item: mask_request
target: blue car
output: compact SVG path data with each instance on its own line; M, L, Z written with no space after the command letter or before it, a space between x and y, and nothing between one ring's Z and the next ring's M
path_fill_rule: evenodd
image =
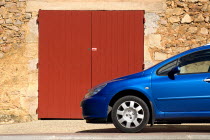
M85 96L81 104L83 112L83 117L87 123L113 123L120 131L130 133L139 132L148 124L154 125L154 123L158 124L162 123L166 124L171 123L177 123L210 122L210 43L201 47L192 49L177 55L166 60L144 71L134 74L112 80L101 84L91 89Z

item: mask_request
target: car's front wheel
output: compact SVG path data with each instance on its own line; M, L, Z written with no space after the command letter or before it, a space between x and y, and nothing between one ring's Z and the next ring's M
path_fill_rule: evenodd
M112 114L111 114L113 122L116 128L123 132L130 133L140 132L148 123L149 119L149 110L145 102L141 99L135 96L127 96L120 98L114 105L112 110Z

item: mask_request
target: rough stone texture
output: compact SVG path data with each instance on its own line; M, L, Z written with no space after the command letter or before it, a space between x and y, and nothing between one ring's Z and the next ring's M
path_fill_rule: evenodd
M30 13L26 13L25 19L26 17L26 19L30 19L32 16L32 14Z
M161 35L159 34L153 34L149 35L149 43L151 44L148 44L152 47L162 48L161 47Z
M198 0L185 0L188 2L193 2L194 3L200 1Z
M197 32L198 28L196 27L189 27L188 30L188 32L192 33L192 34Z
M0 59L4 57L4 53L2 52L0 52Z
M171 15L182 15L184 12L185 11L181 8L175 8L173 9L168 9L166 10L166 14Z
M145 26L145 35L147 35L155 33L158 26L158 21L160 17L156 13L152 13L148 12L149 13L145 13L145 20L146 18Z
M167 54L165 53L159 52L155 52L155 60L163 60L167 59Z
M166 11L159 14L160 18L159 25L155 34L160 34L161 38L160 42L161 46L155 47L153 45L147 44L149 47L150 55L152 59L152 63L154 64L159 62L163 58L167 58L189 49L201 46L206 44L209 43L210 39L210 32L209 34L210 26L209 18L210 14L210 8L209 10L210 1L208 0L166 0ZM185 11L183 12L177 12L181 14L175 14L172 10L179 8L179 11ZM162 22L165 21L167 20L170 22Z
M5 4L5 0L0 0L0 6L4 6Z
M208 31L209 32L207 28L203 27L202 29L201 27L200 33L204 35L208 35Z
M187 14L182 18L181 23L188 23L192 22L192 19L189 14Z
M37 63L37 53L38 53L37 46L33 46L27 45L26 38L27 29L27 25L32 16L25 12L26 6L26 1L14 0L6 1L0 0L0 72L1 76L0 81L1 88L0 89L0 124L5 123L24 122L33 120L37 119L36 111L37 107L37 91L38 87L37 80L37 76L38 70L35 68L34 63ZM27 51L28 55L24 55ZM29 49L28 47L34 47ZM35 59L36 61L32 61Z
M173 16L169 18L168 21L172 23L176 23L180 21L180 18L177 16Z
M199 16L198 14L194 20L196 22L203 22L204 20L204 18L202 14L199 14Z

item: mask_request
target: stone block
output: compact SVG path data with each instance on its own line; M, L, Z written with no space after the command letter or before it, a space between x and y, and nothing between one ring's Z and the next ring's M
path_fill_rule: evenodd
M0 24L4 24L5 22L5 20L4 19L0 19Z
M196 36L195 41L198 42L205 41L206 39L206 37L200 36ZM195 45L195 47L198 47L198 45Z
M199 2L209 2L209 0L199 0Z
M155 52L155 60L160 61L167 59L167 54L165 53L159 52Z
M28 31L26 35L26 42L29 43L33 43L38 42L38 25L36 23L37 18L32 18L28 23Z
M203 22L204 20L204 18L202 14L198 14L200 15L197 15L197 17L195 17L194 21L197 22Z
M204 4L204 5L201 10L204 11L208 11L208 5L210 4Z
M181 23L191 23L193 21L190 15L188 14L184 14L186 15L182 18Z
M200 29L200 33L204 35L208 35L209 32L207 28L204 27Z
M7 19L4 21L8 24L12 24L13 23L12 19Z
M176 23L180 22L180 18L177 16L173 16L171 17L167 20L171 23Z
M145 23L145 27L152 28L157 28L158 26L157 22L158 22L160 18L158 14L154 13L145 13L145 17L146 21Z
M19 7L24 8L25 6L25 2L19 2L17 3L17 7L21 8Z
M141 10L143 9L148 12L161 12L165 10L164 8L165 8L164 4L165 0L159 0L145 1L147 0L141 1L126 1L122 2L121 0L117 1L91 1L85 2L81 0L81 1L74 2L76 1L62 0L63 1L50 0L44 0L46 1L40 0L29 0L27 3L26 11L29 12L36 12L40 9L47 10Z
M4 53L2 52L0 52L0 59L4 57Z
M37 83L33 83L33 84L30 83L26 90L25 94L24 95L24 96L31 97L38 97L38 80Z
M25 17L26 19L30 19L32 16L32 14L30 13L26 13Z
M25 45L25 49L23 53L24 56L30 58L38 58L38 43L30 43Z
M19 25L23 24L22 21L18 20L17 19L14 23L15 25Z
M0 0L0 6L4 6L5 4L5 0Z
M160 18L158 14L154 13L146 13L145 16L146 21L145 26L145 35L147 35L155 33L157 29L158 25L158 21Z
M200 0L187 0L185 1L195 3L199 1Z
M177 7L181 7L182 8L187 7L187 4L186 3L177 1L176 4L177 2Z
M191 12L197 12L201 11L202 8L203 7L196 4L192 3L188 5L188 9L189 8Z
M7 8L11 8L12 6L12 8L16 6L16 3L6 3L5 6Z
M145 66L145 69L147 69L153 66L155 64L150 61L145 60L144 62Z
M165 13L165 14L169 15L173 15L174 10L171 8L172 9L167 9Z
M182 8L175 8L173 9L167 9L166 11L166 15L182 15L184 12Z
M20 101L21 105L21 107L25 110L30 114L35 115L36 114L36 110L38 106L38 98L36 97L22 97Z
M0 33L1 35L4 31L4 30L0 25Z
M189 27L188 30L188 32L192 33L192 34L197 32L198 28L196 27Z
M19 12L19 11L16 5L12 7L8 7L8 12L12 13L16 13Z
M2 48L1 46L0 51L4 52L5 53L6 53L10 51L12 47L11 44L4 44L6 45L2 45Z
M160 22L160 24L165 25L167 25L167 21L163 19L161 19Z
M19 28L17 26L11 25L13 26L4 26L7 28L11 30L18 31L19 31Z
M33 83L38 85L38 70L34 72L28 74L28 81L29 83Z
M38 58L34 59L29 60L28 67L28 68L30 71L34 71L38 69L37 68Z
M205 22L210 22L210 17L208 15L205 19Z
M28 69L26 64L14 64L15 60L7 59L9 58L5 58L1 60L2 63L0 65L1 69L0 70L1 75L0 82L1 87L5 87L4 90L8 92L10 90L16 90L28 85ZM18 63L18 57L16 60L16 63ZM12 61L12 63L8 61L8 60ZM4 63L5 60L8 63Z
M161 48L161 35L159 34L153 34L149 35L149 45L153 47L156 47Z

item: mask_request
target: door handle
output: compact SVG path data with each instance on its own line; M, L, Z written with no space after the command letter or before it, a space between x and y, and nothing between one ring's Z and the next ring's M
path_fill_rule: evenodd
M92 51L97 51L97 48L92 48Z
M210 79L208 78L203 80L205 82L210 82Z
M97 48L88 48L88 51L97 51Z

